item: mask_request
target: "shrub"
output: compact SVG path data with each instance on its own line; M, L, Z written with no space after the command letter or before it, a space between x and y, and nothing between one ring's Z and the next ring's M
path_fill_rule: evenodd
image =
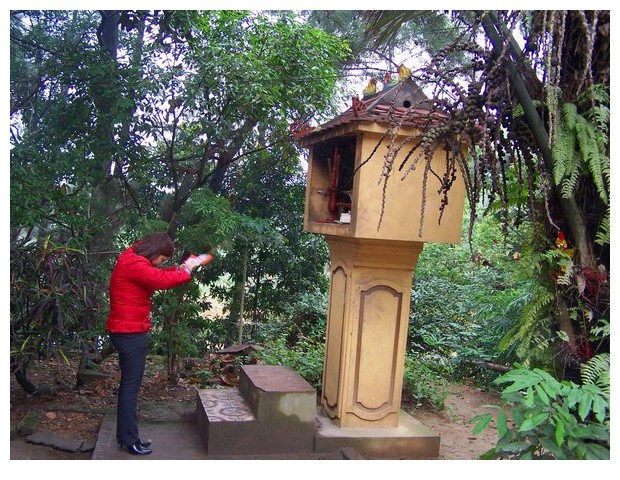
M429 406L437 410L443 410L448 393L447 382L444 378L446 373L441 366L441 358L425 359L420 355L407 355L405 362L403 384L403 391L405 398L412 401L417 407L422 406Z
M602 354L590 360L583 370L582 378L583 384L579 385L567 380L560 382L543 370L537 369L530 370L518 368L503 375L494 381L499 384L507 384L502 393L502 398L511 406L512 426L509 426L508 417L501 407L495 419L499 437L497 445L481 457L488 459L597 459L610 459L609 392L609 358L607 354ZM477 434L488 426L493 419L491 414L482 414L473 418L471 422L477 422L472 433Z
M288 346L286 342L286 335L283 334L266 344L264 350L257 352L257 359L264 364L275 365L285 365L290 367L294 370L317 390L321 390L322 380L324 349L324 342L308 339L299 340L294 346Z

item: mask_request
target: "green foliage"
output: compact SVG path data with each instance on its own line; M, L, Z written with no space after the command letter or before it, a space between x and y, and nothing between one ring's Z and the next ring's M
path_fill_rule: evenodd
M583 176L589 175L594 185L600 201L607 207L605 215L602 219L597 233L596 242L602 245L609 243L609 223L610 219L609 200L610 177L609 138L609 106L610 102L609 93L605 87L599 85L586 92L582 96L588 95L593 103L592 107L583 114L579 113L579 105L566 102L562 106L556 128L556 134L552 149L553 165L553 177L556 184L561 187L562 195L566 198L574 196Z
M177 232L178 242L193 253L203 253L214 247L224 245L236 236L247 232L241 230L242 223L251 223L252 219L246 219L232 210L228 201L223 196L217 195L207 189L202 189L193 195L184 208L181 219L184 226Z
M195 345L201 355L216 351L236 342L237 327L228 317L215 317L213 318L205 318L204 323L192 331L194 345Z
M313 341L320 342L325 338L328 303L326 292L317 289L313 291L301 293L297 298L288 305L281 317L288 319L287 323L294 329L292 333L297 338L308 338Z
M99 285L92 280L97 278L92 262L80 251L61 245L57 245L47 239L41 246L31 245L11 248L10 315L10 335L11 371L26 381L27 368L32 361L38 358L58 357L59 363L66 362L76 352L99 352L101 336L104 332L104 315L107 311ZM31 393L37 387L28 387Z
M262 324L254 333L254 340L263 343L265 349L257 352L257 358L264 363L274 365L286 365L291 367L315 388L320 389L322 382L323 363L325 348L325 336L327 305L327 299L325 293L317 291L302 294L290 303L289 307L281 317Z
M602 353L593 357L583 365L581 375L583 384L589 384L598 386L606 395L610 395L610 357L609 353Z
M566 291L575 287L573 258L563 250L545 245L546 250L537 253L529 246L521 258L522 268L519 272L519 277L531 279L525 283L528 287L521 290L521 308L515 322L497 345L500 352L513 351L513 360L528 367L552 368L554 361L555 344L562 333L557 327L558 311L557 298L558 290ZM587 309L577 302L570 310L575 318Z
M603 351L610 334L602 329L606 321L604 317L597 318L595 303L588 299L587 292L588 285L585 273L576 268L572 255L561 249L548 247L546 251L524 255L521 260L528 266L522 273L539 280L530 282L530 289L523 291L523 307L517 320L498 345L499 352L513 351L515 361L527 367L555 368L557 360L554 354L558 346L563 347L569 339L567 332L559 327L560 317L565 321L570 321L574 327L574 335L579 338L583 350L581 354L586 358L599 351ZM560 312L559 302L564 307ZM604 333L599 337L596 332Z
M92 333L102 328L100 311L101 305L99 292L91 282L88 275L89 264L88 259L82 252L46 241L41 247L32 246L11 249L11 334L20 337L29 336L36 332L42 334L41 341L46 337L54 340L53 344L47 345L41 344L39 354L47 354L46 348L58 347L66 342L61 337L68 335L65 340L70 343L78 341L80 334ZM77 338L71 338L71 334L76 334Z
M153 297L153 305L152 320L154 328L152 328L150 349L153 354L166 354L167 364L168 381L170 385L176 385L181 358L187 357L195 357L206 352L199 352L195 337L195 333L205 322L201 315L202 308L208 307L208 303L201 299L200 288L194 281L170 290L156 292Z
M291 347L287 342L287 336L284 334L277 337L265 345L265 349L257 353L257 358L261 363L271 365L283 365L291 367L295 371L309 383L318 390L320 390L322 383L323 364L324 354L324 342L311 339L301 339Z
M204 388L207 386L210 379L213 378L213 374L211 371L207 370L199 370L195 372L195 376L199 379L199 384L200 388Z
M450 377L450 369L449 365L442 364L442 359L437 356L429 355L425 356L409 354L406 358L404 367L403 388L404 399L411 401L418 407L423 406L430 407L436 410L443 410L445 406L445 401L448 396L448 381L445 379Z
M592 176L600 196L604 203L608 203L607 185L609 178L609 161L604 152L600 151L595 131L593 125L582 116L578 114L576 105L569 103L562 105L562 122L558 124L558 130L553 150L554 166L554 177L556 184L561 185L562 195L567 198L574 195L581 174L587 169Z
M199 352L194 337L194 333L204 322L200 314L205 305L201 298L199 289L196 284L190 283L171 290L156 292L153 297L153 305L152 320L154 327L152 332L151 353L160 355L164 354L180 358L197 356L204 352Z
M506 351L513 348L516 358L527 363L544 364L549 363L551 339L549 335L555 309L555 296L546 287L539 285L534 285L532 291L524 293L524 306L518 321L505 335L498 344L499 351Z
M269 319L254 326L252 337L253 341L268 345L273 339L284 336L288 345L293 345L300 340L306 339L317 343L324 343L326 327L327 303L327 296L325 291L315 290L299 294L296 298L290 299L282 314L278 315L272 315Z
M422 355L427 361L433 360L444 366L446 377L452 380L474 378L481 385L488 386L497 375L492 371L478 367L480 362L509 364L518 358L512 345L502 351L497 348L501 340L517 324L536 282L527 276L528 267L524 249L529 233L528 224L523 224L519 230L511 231L504 242L496 240L502 236L501 222L496 215L489 215L474 225L471 244L450 245L442 244L426 244L417 264L411 298L410 326L408 336L410 353Z
M602 219L596 234L595 241L597 244L602 245L610 244L611 227L610 222L610 208L608 205L605 215Z
M328 281L323 269L328 257L326 243L322 237L302 232L305 197L305 178L302 174L297 157L285 147L274 147L269 154L265 151L252 153L242 162L243 176L234 168L235 182L225 185L221 197L206 191L196 192L184 210L182 218L185 228L179 232L179 241L184 245L192 245L205 238L216 243L225 238L223 251L205 272L198 271L199 279L210 283L209 291L225 308L233 323L239 314L239 299L241 288L245 288L244 319L252 324L244 327L244 335L254 335L250 330L257 330L259 324L272 318L287 315L298 297L315 290L326 291ZM234 198L234 212L228 199ZM247 265L243 283L244 261Z
M352 51L347 59L349 68L353 66L375 70L367 66L383 62L386 58L390 60L394 50L421 50L433 54L445 47L459 35L459 30L452 23L448 17L440 12L429 10L405 11L383 11L361 10L313 10L309 12L308 20L323 30L338 35L347 40ZM462 57L458 52L448 56L448 61L452 64L456 58L461 61Z
M496 447L484 454L482 458L523 459L548 458L557 459L610 459L610 443L609 358L605 356L601 358L594 357L587 365L586 374L582 376L582 386L566 380L560 382L543 370L518 368L503 375L496 380L496 384L509 384L502 390L502 399L512 407L510 411L511 425L505 411L498 407L500 411L495 418L499 439ZM489 414L480 414L471 420L477 423L472 433L477 434L490 424L493 416Z

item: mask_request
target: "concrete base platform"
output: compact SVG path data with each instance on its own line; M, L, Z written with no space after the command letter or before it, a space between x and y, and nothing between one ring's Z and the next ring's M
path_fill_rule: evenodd
M358 452L351 448L345 447L332 452L320 453L301 453L254 455L248 455L233 457L229 455L221 456L215 456L209 455L208 460L229 460L233 459L252 460L365 460Z
M140 426L140 431L143 438L152 440L152 454L144 456L132 455L118 447L115 439L116 425L116 414L106 414L101 426L96 446L92 456L92 460L134 460L138 461L153 460L223 460L227 461L236 460L364 460L354 449L345 448L323 453L301 453L258 455L230 454L222 456L214 455L207 455L203 446L196 423L191 417L186 417L174 419L170 418L163 421L155 421L151 418L146 417L141 419ZM55 453L48 459L58 459L58 450L47 447L41 447ZM10 454L12 459L21 459L16 455ZM33 459L32 456L24 459Z
M197 431L195 423L178 419L170 422L155 422L141 421L139 426L142 439L152 439L152 449L153 453L149 455L131 455L126 451L119 448L116 439L116 414L107 414L104 418L99 433L96 446L92 456L92 460L206 460L207 456Z
M116 414L110 413L105 415L100 429L97 442L91 458L95 460L134 460L138 461L149 460L359 460L363 459L355 450L345 448L323 453L298 453L259 455L250 455L239 452L228 452L225 456L208 455L201 440L193 404L179 404L174 402L155 405L144 405L140 412L139 429L142 438L152 440L152 447L153 453L145 456L133 455L119 448L116 442ZM41 447L56 453L49 459L57 459L59 451L48 447ZM15 455L16 460L20 458ZM229 409L228 414L232 413Z
M315 452L328 452L343 448L352 448L365 458L370 459L435 459L439 457L440 437L428 428L405 412L401 411L399 415L399 426L394 428L340 428L319 408L317 415L317 432L315 436Z

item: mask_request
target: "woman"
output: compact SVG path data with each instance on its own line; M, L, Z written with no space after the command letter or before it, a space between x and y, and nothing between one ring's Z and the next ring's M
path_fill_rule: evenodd
M106 326L112 344L118 352L121 376L117 402L117 440L120 446L135 455L148 455L153 451L148 448L152 442L141 440L138 432L137 409L138 394L141 387L145 366L149 340L148 335L151 325L150 315L152 294L157 290L169 289L191 281L191 272L197 267L211 260L211 255L206 261L194 256L189 257L182 265L165 268L156 268L163 262L169 259L174 253L174 244L166 233L153 233L138 241L119 255L110 279L110 311Z

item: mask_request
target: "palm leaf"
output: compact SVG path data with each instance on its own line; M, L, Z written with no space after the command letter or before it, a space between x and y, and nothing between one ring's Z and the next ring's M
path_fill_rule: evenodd
M391 43L397 36L403 24L416 19L424 15L428 15L429 11L401 10L370 10L365 12L364 17L367 23L366 32L367 37L372 41L374 49L383 44Z

